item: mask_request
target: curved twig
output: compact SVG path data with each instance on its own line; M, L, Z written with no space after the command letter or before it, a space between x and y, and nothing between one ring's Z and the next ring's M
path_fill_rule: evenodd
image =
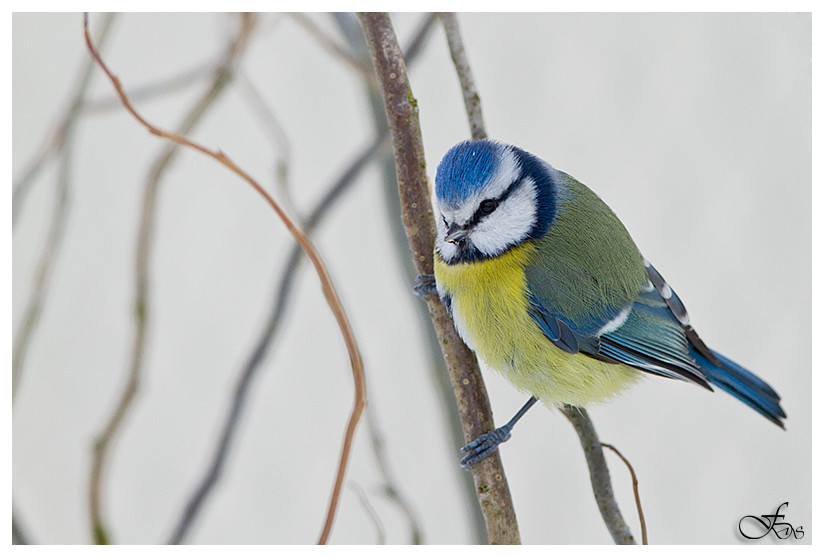
M126 93L133 103L149 101L155 98L182 90L214 74L219 63L215 61L206 61L193 66L174 75L149 83L135 87ZM85 114L97 114L122 107L122 103L117 94L94 99L90 99L86 102L83 110Z
M361 486L354 481L350 481L351 486L355 492L363 508L375 527L377 536L377 544L382 545L386 544L386 532L380 517L370 502L367 495Z
M173 533L169 540L169 544L180 544L185 540L196 518L221 476L243 413L250 388L265 357L280 328L287 304L291 300L295 277L304 254L300 246L295 245L289 255L278 282L269 317L236 383L229 412L211 462L206 473L190 497ZM361 152L312 210L303 224L304 231L309 235L319 226L332 207L345 193L369 163L385 148L389 132L385 127L370 145ZM398 504L410 520L414 541L421 539L420 530L408 504L385 471L385 484L387 492L394 495ZM419 46L427 31L427 27L421 27L411 42L410 56L413 60L419 48L413 51L412 46Z
M638 480L634 469L630 463L617 448L610 444L602 442L602 447L606 447L613 451L624 463L627 467L631 475L633 490L640 522L643 545L648 545L648 539L647 535L646 522L644 518L638 486Z
M365 33L384 99L394 149L402 207L402 217L416 268L419 274L432 274L435 229L429 197L428 181L416 101L410 88L405 65L389 16L385 13L359 14ZM427 302L440 340L468 441L492 429L493 425L491 408L475 357L461 340L444 308L435 296L429 296ZM486 520L489 540L494 544L518 544L520 539L509 490L499 456L495 454L471 469L480 503Z
M59 154L61 158L57 183L56 202L46 242L36 268L32 291L22 318L21 324L13 341L12 364L12 403L15 399L22 375L27 349L36 329L47 295L50 277L59 253L68 219L71 196L71 166L73 159L72 141L77 122L85 103L94 68L94 62L90 60L82 72L69 108L64 116L44 144L39 154L30 164L23 177L14 185L12 200L12 230L27 194L34 180L50 158ZM110 13L103 19L98 37L99 42L106 40L115 15Z
M254 20L244 16L238 35L231 43L222 64L217 68L212 85L192 108L176 134L164 132L150 125L136 112L117 79L109 71L94 48L87 30L85 34L87 43L94 59L113 82L121 100L128 110L155 135L173 139L173 143L167 144L152 167L145 188L136 256L135 332L130 368L126 384L115 408L104 429L95 440L89 487L89 509L94 540L100 544L110 543L110 536L104 520L101 505L104 470L110 452L111 444L132 404L139 390L148 323L149 275L150 252L153 245L155 222L155 206L161 178L177 154L180 142L174 139L190 132L218 97L230 80L238 58L245 48L254 24ZM85 30L87 17L83 17Z
M207 498L211 493L221 475L239 424L251 385L282 323L282 319L295 284L294 278L304 253L302 246L295 244L282 271L275 293L275 301L266 324L236 383L230 409L210 465L204 477L191 497L169 542L171 544L179 544L183 541ZM371 159L379 152L386 140L386 134L376 140L360 154L314 209L304 225L305 234L309 234L317 227L332 205L342 196Z
M363 372L363 365L354 335L328 273L319 255L306 235L255 180L220 151L212 151L182 136L165 131L152 125L138 114L125 95L118 79L108 69L100 58L91 41L84 17L85 38L90 51L114 85L128 111L153 134L192 148L218 161L244 179L262 196L278 215L292 235L304 250L315 268L321 282L323 292L341 330L349 353L355 383L355 401L346 430L337 473L323 530L319 542L324 543L329 535L340 495L356 427L366 403L366 389Z
M600 442L588 414L585 409L568 405L564 405L561 410L575 428L580 440L590 472L591 483L597 504L603 519L613 539L616 544L635 544L635 540L623 518L614 497L609 473Z

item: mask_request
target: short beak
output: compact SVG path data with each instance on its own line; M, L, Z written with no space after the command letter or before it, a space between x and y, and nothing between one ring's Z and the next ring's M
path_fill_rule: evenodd
M455 244L457 244L465 240L468 235L470 231L467 226L459 226L456 222L448 228L445 238L446 241Z

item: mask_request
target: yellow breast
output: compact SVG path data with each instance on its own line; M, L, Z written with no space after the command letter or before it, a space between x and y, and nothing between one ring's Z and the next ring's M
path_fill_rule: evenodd
M435 275L439 290L451 296L454 322L459 333L466 343L491 368L501 373L518 389L535 396L546 403L566 403L577 406L606 400L634 382L640 375L637 371L624 365L608 364L580 354L571 355L559 349L545 337L528 313L524 269L535 247L530 241L495 258L478 262L449 265L435 254Z

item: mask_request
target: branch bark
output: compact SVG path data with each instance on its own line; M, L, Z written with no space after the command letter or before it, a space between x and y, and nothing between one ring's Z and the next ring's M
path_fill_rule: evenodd
M417 105L407 78L406 67L388 13L366 13L359 14L384 98L396 162L402 209L402 218L417 271L421 274L432 274L435 233ZM475 356L460 339L447 312L435 296L430 296L427 302L443 351L467 441L493 429L492 411ZM520 544L520 538L512 501L500 457L496 454L471 468L480 505L485 517L489 541L493 544Z
M414 300L413 306L428 363L427 370L437 397L440 413L447 432L445 443L457 462L464 456L459 449L465 445L463 429L455 402L454 392L446 371L440 343L433 328L428 308L410 290L409 295ZM407 236L400 215L401 205L394 157L387 141L388 149L382 150L377 165L380 170L384 206L388 216L393 253L405 280L410 284L415 284L417 273L409 251ZM368 48L360 21L355 13L342 12L334 14L334 19L349 48L370 67L374 87L364 87L376 133L388 136L389 132L383 98L377 84ZM472 535L471 541L476 544L486 544L488 539L485 521L478 504L473 478L460 468L454 468L452 472L456 478ZM422 50L431 29L441 22L440 14L430 13L423 16L412 39L402 51L408 71L412 73L414 64Z

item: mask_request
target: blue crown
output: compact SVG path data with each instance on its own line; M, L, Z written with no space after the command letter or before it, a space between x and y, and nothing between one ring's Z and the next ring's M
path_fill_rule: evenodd
M477 191L490 180L496 169L500 157L505 147L499 143L489 140L467 140L456 145L449 150L442 159L437 169L435 190L438 199L450 207L456 208L473 193Z

